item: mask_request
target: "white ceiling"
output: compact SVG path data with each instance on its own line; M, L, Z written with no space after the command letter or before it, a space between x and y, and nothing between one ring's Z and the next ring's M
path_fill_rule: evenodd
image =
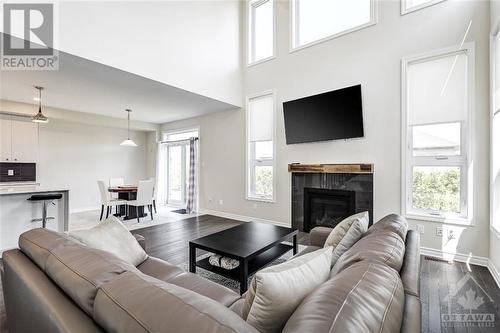
M198 116L210 113L238 108L236 106L158 82L92 61L65 53L59 51L59 70L51 71L0 71L0 99L26 103L37 103L33 99L37 94L35 85L44 87L42 98L43 105L58 108L102 115L119 118L127 117L123 109L128 108L133 109L131 119L159 124Z

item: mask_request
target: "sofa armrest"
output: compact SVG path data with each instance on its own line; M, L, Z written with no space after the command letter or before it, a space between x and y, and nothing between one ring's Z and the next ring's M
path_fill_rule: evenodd
M309 238L309 244L312 246L323 247L326 240L328 236L333 229L328 227L315 227L310 231Z
M146 250L146 244L144 236L137 234L133 234L133 235L143 249Z

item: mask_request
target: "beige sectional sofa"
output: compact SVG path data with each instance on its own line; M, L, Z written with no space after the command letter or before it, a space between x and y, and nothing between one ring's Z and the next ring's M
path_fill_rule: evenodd
M121 260L110 253L86 247L63 234L37 228L20 236L19 249L3 252L4 271L2 277L9 329L12 332L258 332L240 317L240 312L244 299L229 289L190 273L159 259L151 257L136 267ZM389 215L371 227L366 234L339 259L331 271L330 278L306 297L293 313L281 331L286 332L420 332L421 310L419 295L419 278L420 262L418 233L408 230L407 221L396 215ZM322 247L331 229L315 227L310 236L311 245L303 252L309 252Z

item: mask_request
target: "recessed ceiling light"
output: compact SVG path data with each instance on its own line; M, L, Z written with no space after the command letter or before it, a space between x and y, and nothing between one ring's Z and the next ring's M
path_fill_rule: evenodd
M38 102L39 100L40 102L40 98L38 97L34 97L33 100Z

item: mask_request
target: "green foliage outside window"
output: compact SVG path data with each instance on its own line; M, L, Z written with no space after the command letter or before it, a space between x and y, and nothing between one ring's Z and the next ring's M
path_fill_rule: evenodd
M260 195L271 198L273 194L273 178L272 167L268 166L262 166L256 167L255 174L256 179L255 186L255 192Z
M413 167L413 207L419 209L446 212L460 213L460 168L456 167Z

